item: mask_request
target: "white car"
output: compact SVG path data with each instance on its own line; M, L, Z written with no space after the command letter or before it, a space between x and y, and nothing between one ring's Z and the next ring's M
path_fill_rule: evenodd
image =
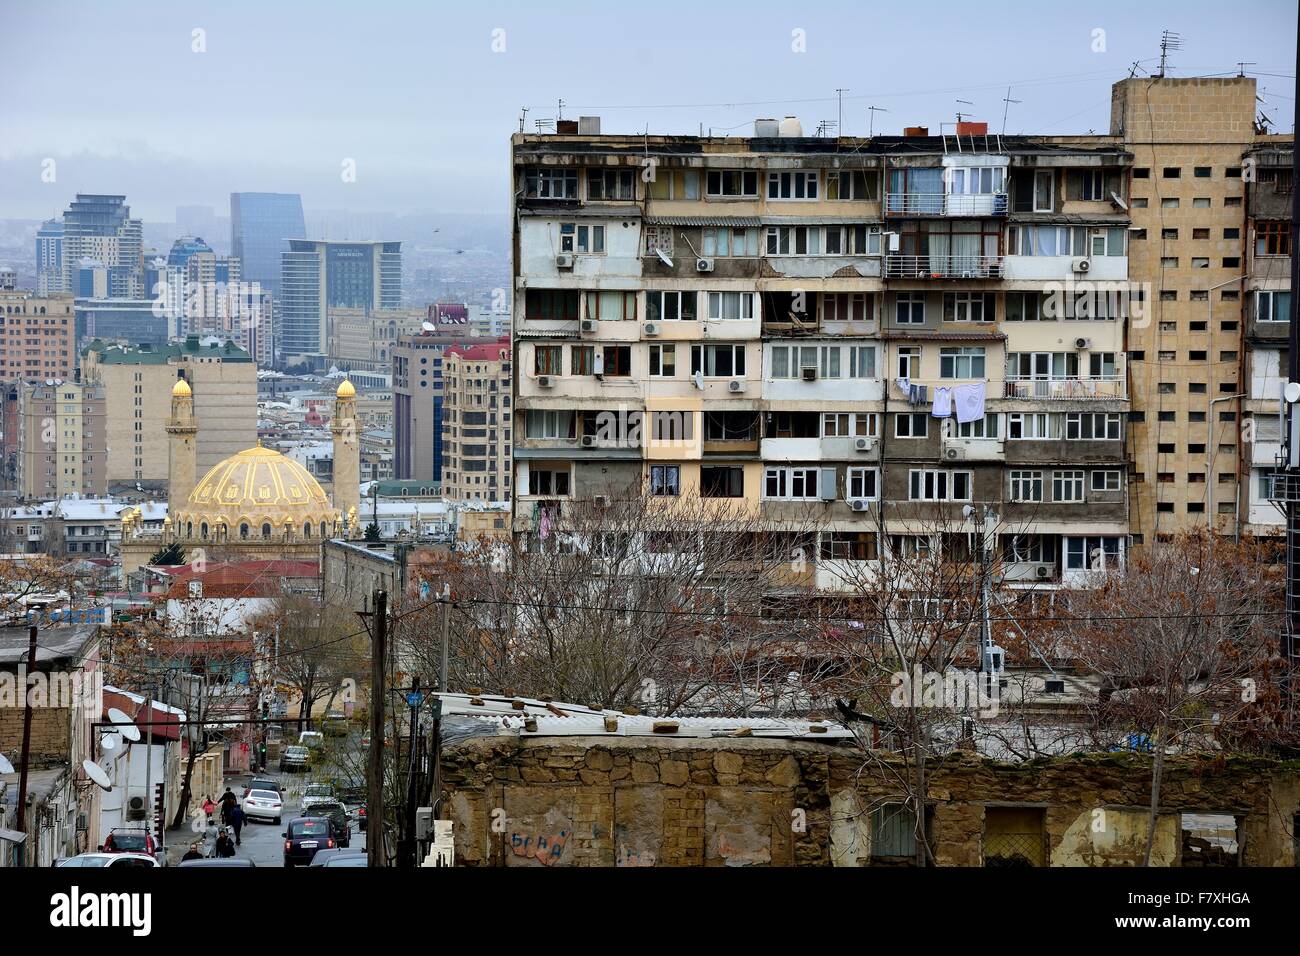
M282 798L278 792L262 789L254 789L243 799L242 806L246 818L250 820L255 819L262 819L269 820L277 824L281 822L282 808Z
M308 784L305 789L301 801L301 807L304 812L312 806L319 803L338 802L332 787L326 784Z
M155 868L161 865L153 856L145 853L126 852L118 853L101 853L95 852L82 854L57 862L57 867L74 867Z

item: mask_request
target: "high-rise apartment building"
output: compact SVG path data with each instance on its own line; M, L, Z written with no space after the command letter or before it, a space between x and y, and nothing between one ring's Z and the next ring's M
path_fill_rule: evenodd
M256 367L249 354L232 343L203 345L197 336L189 336L183 344L155 347L126 348L96 344L86 349L82 358L82 377L85 382L103 384L111 413L108 424L107 482L111 486L149 482L151 487L164 487L168 472L168 449L165 425L170 413L171 391L178 377L187 379L194 391L194 414L200 425L196 464L201 474L222 460L256 444L257 389Z
M37 291L42 295L71 291L64 279L63 268L63 223L59 220L53 219L45 222L38 228L36 239L36 252Z
M104 293L91 292L98 297L137 298L147 294L144 284L143 229L141 219L132 219L123 195L78 194L63 216L61 248L62 280L60 291L70 291L80 295L83 265L89 263L103 269L106 276Z
M230 207L231 255L240 260L245 281L259 284L262 289L278 295L281 272L281 254L289 249L287 240L305 238L306 230L301 198L298 194L244 192L231 194Z
M516 531L532 533L545 512L551 527L563 527L568 501L610 495L713 498L765 522L801 521L811 508L822 520L815 581L832 587L838 562L872 560L891 550L934 547L939 522L962 527L967 506L989 505L999 515L1001 572L1013 581L1060 582L1124 559L1128 528L1125 431L1129 402L1124 341L1127 308L1129 155L1118 137L991 136L983 124L961 124L955 136L908 135L854 140L803 137L796 120L758 121L753 138L601 136L597 121L558 135L514 135L514 494Z
M21 385L19 470L21 495L28 500L47 500L71 495L100 496L106 492L106 448L107 436L106 395L103 386L52 380L46 383Z
M457 500L502 500L509 497L512 427L510 408L512 375L509 338L490 344L452 346L443 353L443 442L442 495Z
M401 307L401 242L341 242L321 240L291 240L281 259L281 281L279 293L279 348L286 361L298 358L322 358L328 354L328 312L329 308L396 309Z
M19 290L0 292L0 380L33 382L48 379L71 380L75 378L77 365L76 322L73 296L61 294L39 296Z

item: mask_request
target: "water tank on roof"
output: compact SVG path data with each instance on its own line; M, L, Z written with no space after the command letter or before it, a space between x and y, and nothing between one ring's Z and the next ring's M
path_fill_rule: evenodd
M785 138L801 138L803 134L801 122L794 116L787 116L779 123L779 136Z
M758 138L774 138L780 135L779 130L780 124L778 120L774 118L761 118L755 120L754 129L754 136Z

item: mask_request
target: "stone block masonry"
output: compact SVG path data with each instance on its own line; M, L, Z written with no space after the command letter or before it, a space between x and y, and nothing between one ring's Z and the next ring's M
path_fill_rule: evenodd
M901 801L894 774L902 769L896 756L831 745L768 739L544 738L491 737L471 740L445 749L443 772L454 829L457 866L849 866L906 864L883 843L899 836L880 815ZM978 866L1001 862L1036 862L1054 866L1122 866L1142 863L1151 780L1151 758L1132 754L1094 754L1010 764L960 753L931 765L928 828L938 866ZM1152 864L1174 866L1198 863L1185 849L1183 814L1220 814L1235 817L1243 866L1294 866L1296 820L1300 810L1300 763L1251 758L1185 757L1168 760Z

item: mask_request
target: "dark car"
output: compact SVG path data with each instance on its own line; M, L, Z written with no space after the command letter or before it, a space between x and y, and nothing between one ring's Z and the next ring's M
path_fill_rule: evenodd
M184 867L228 867L253 868L257 865L251 859L243 858L207 858L182 861L177 866Z
M108 834L102 847L102 853L142 853L155 856L157 848L152 835L148 830L141 828L115 828Z
M291 820L283 834L284 840L284 865L288 867L309 864L319 849L335 849L336 843L332 834L333 826L330 820L324 817L300 817Z
M334 839L336 847L346 848L350 846L351 829L349 816L342 803L321 801L313 804L301 812L303 818L311 818L320 817L329 820L331 828L331 835Z

